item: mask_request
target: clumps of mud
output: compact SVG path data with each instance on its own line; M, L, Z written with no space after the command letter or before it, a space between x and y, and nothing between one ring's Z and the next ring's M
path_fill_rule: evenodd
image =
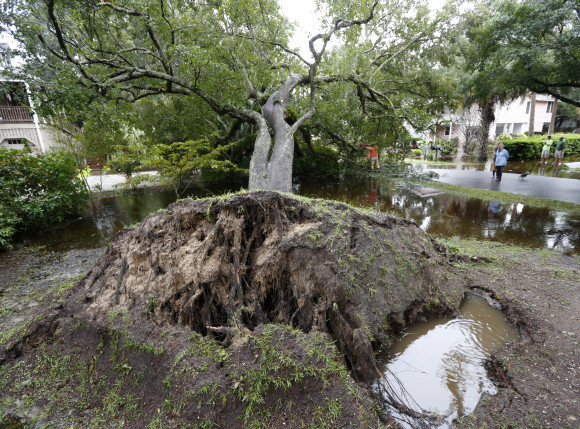
M379 348L389 344L392 333L431 314L449 314L456 311L463 294L460 278L453 274L442 248L425 235L416 224L387 214L361 211L342 204L298 198L271 192L256 192L206 200L184 200L148 217L140 224L124 230L113 239L103 258L78 285L77 294L68 307L73 314L97 325L106 325L111 314L128 313L133 321L130 334L138 340L146 338L152 324L159 327L181 327L205 336L214 336L227 348L239 333L251 332L266 324L287 324L307 334L313 330L328 335L336 344L357 380L369 380L377 376L374 353Z

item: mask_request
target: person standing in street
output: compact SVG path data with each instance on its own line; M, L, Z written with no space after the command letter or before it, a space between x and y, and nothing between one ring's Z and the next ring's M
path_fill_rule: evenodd
M556 145L556 148L554 156L554 164L553 162L554 167L558 167L558 164L562 165L561 164L563 160L564 155L564 151L566 144L566 142L563 137L560 137Z
M504 148L504 144L500 143L497 148L498 150L495 157L496 175L496 181L501 181L503 167L506 165L509 158L509 152Z
M494 149L494 156L492 162L492 179L495 178L496 172L496 166L495 164L497 152L499 151L499 142L498 144Z
M551 136L548 136L542 148L541 158L541 162L540 165L545 164L547 164L550 154L550 147L552 146L553 142Z

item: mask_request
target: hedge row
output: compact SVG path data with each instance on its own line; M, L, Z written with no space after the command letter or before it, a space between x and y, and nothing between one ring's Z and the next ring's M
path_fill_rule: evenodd
M544 143L547 138L547 135L535 135L530 137L518 136L511 139L501 139L510 155L510 160L519 160L540 159L542 148ZM551 136L554 143L551 147L550 153L553 156L557 142L561 136L566 142L565 155L580 154L580 134L555 134Z

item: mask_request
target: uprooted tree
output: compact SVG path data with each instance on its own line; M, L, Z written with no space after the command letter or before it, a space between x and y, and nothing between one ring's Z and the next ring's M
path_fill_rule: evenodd
M270 324L288 325L302 332L327 335L337 346L355 377L366 382L380 377L375 360L375 352L390 343L392 336L404 326L433 314L449 314L456 311L465 291L462 277L452 269L443 247L427 237L416 224L387 214L362 212L342 204L291 197L272 192L256 192L205 200L187 200L174 204L117 235L103 258L80 283L68 310L77 317L100 326L108 320L111 314L127 314L132 323L129 333L137 339L146 332L169 326L183 328L217 339L232 352L238 348L241 338Z
M415 223L387 214L356 209L340 203L308 199L275 192L249 192L209 199L180 201L117 234L94 267L76 284L59 285L50 299L34 310L34 321L2 334L0 354L2 409L16 414L23 424L111 425L109 421L131 428L170 426L226 427L230 428L300 426L310 421L342 427L385 427L377 421L377 412L387 424L392 419L371 403L370 390L354 379L370 381L380 377L374 354L389 345L402 328L430 316L455 313L468 285L476 287L477 280L468 280L464 271L453 264L445 249L425 234ZM393 396L391 403L405 412L405 402ZM30 407L37 412L21 414Z
M290 24L281 15L276 1L234 1L212 2L133 0L124 2L104 1L8 0L1 22L25 48L24 74L44 79L50 74L52 79L86 87L109 99L133 102L149 97L164 94L199 97L217 116L255 124L257 132L250 168L250 189L291 190L295 132L314 115L316 103L336 103L335 93L342 99L355 99L360 112L357 121L362 133L393 134L404 131L404 121L422 129L427 123L429 107L442 104L448 86L436 83L437 71L431 66L439 61L444 49L441 42L447 28L442 15L432 19L426 6L411 0L364 1L360 2L336 1L320 2L328 12L327 29L309 40L309 60L290 45ZM328 112L333 121L321 120L317 130L330 136L345 126L344 112ZM350 125L341 138L331 138L352 147L360 138ZM290 102L300 115L290 124L285 118ZM329 43L340 37L340 47L330 52ZM352 100L346 106L353 108Z

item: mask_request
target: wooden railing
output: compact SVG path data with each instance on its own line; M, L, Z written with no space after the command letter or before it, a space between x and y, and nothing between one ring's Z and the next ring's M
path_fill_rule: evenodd
M29 107L21 106L0 106L0 123L12 123L33 122L33 118Z

